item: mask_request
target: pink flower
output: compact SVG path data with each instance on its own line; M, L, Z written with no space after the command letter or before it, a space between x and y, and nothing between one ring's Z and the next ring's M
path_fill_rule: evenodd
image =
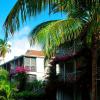
M23 66L17 66L15 71L17 72L15 73L27 73L25 72L29 71L29 69Z

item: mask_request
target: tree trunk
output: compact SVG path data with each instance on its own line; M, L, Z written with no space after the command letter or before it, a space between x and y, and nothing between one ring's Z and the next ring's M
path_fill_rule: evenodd
M97 43L96 36L94 34L93 39L92 52L92 100L96 100L96 75L97 61Z

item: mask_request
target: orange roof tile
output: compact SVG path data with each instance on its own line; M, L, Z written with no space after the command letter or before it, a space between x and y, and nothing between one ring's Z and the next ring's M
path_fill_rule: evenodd
M27 50L26 54L24 55L28 56L32 56L39 57L43 57L44 55L42 51L32 50Z

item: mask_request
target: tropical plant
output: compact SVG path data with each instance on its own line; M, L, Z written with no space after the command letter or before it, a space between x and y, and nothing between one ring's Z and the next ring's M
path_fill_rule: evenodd
M100 1L98 0L36 0L38 1L32 0L24 0L22 1L18 0L18 1L14 7L11 11L6 20L4 24L6 35L10 32L12 33L17 29L20 27L20 16L18 15L21 15L22 22L26 21L26 18L37 14L49 4L50 10L51 8L54 12L61 11L67 12L69 16L68 17L67 21L56 21L58 22L49 23L52 25L48 25L44 27L47 28L49 28L49 30L44 29L44 28L37 33L36 38L37 36L36 40L38 40L38 43L42 42L46 44L44 46L43 44L43 49L47 52L51 50L53 51L57 47L63 42L73 39L73 33L78 34L82 33L81 34L85 33L86 37L86 43L88 43L90 45L92 53L92 99L95 100L96 100L96 67L97 51L99 38L100 30ZM43 42L43 41L42 38L46 40L47 42L47 43ZM44 31L45 34L46 32L46 37L44 34L40 31ZM50 47L49 50L47 49L48 45ZM60 28L59 30L57 27L58 25ZM81 26L82 27L77 27L77 25ZM62 26L61 27L61 23L59 22L62 22ZM52 28L52 27L56 27L57 28ZM77 23L81 23L80 25ZM66 22L67 24L63 23ZM57 41L56 43L53 42ZM54 38L55 41L53 41ZM53 43L53 45L49 45L52 44ZM77 30L72 30L75 29ZM54 49L50 49L53 48L54 48ZM16 25L15 23L16 21ZM51 26L51 30L50 28ZM47 54L49 54L48 52ZM80 30L82 31L79 31ZM52 38L53 36L53 39Z
M4 40L0 39L0 57L1 55L4 59L7 52L10 52L10 48L11 46L6 42L8 41Z
M15 81L16 79L19 83L18 82L18 87L19 91L23 91L25 88L26 83L27 79L27 73L26 75L27 70L27 68L26 70L23 66L20 66L16 67L16 68Z
M63 20L51 21L43 23L38 26L34 29L32 31L30 34L29 39L30 39L30 43L33 44L40 44L42 47L44 51L45 55L45 56L49 57L54 56L52 55L56 53L55 52L60 45L66 42L68 42L72 40L74 40L79 37L80 33L82 30L82 23L83 22L79 21L79 19L70 18L69 20Z
M12 91L9 80L8 79L8 72L5 70L1 68L0 69L0 100L11 100L12 99L11 96Z
M18 93L16 93L15 97L16 99L14 100L20 100L18 99L25 100L45 100L45 94L41 93L33 93L33 91L28 91L26 90Z
M60 10L58 9L62 7L66 8L64 10L64 11L68 10L68 9L72 11L68 11L69 13L69 18L67 20L65 26L63 23L64 20L60 20L63 21L57 25L57 21L55 22L50 23L43 27L42 26L36 27L31 34L31 42L32 44L37 43L41 44L42 43L44 51L45 49L45 53L47 56L51 55L52 57L52 53L54 54L56 50L59 45L65 42L76 38L80 35L81 36L85 35L85 41L90 48L91 48L92 56L92 99L95 100L96 98L96 66L97 60L96 62L97 57L98 41L100 40L99 35L100 37L100 9L98 5L100 3L97 1L95 1L94 4L88 2L90 7L89 9L87 5L82 5L81 3L83 2L78 2L80 5L77 4L78 7L84 7L78 9L77 7L67 8L68 5L66 4L68 3L67 0L65 0L65 4L61 3L54 7L54 11ZM70 22L69 20L74 18L75 22ZM76 3L75 1L71 0L74 1L69 3L73 4ZM75 33L74 30L74 28L76 28ZM67 25L68 20L69 22ZM78 24L79 22L80 23L82 24ZM78 25L79 25L81 26L79 27ZM59 9L62 10L64 9ZM85 4L84 2L83 4ZM78 18L78 22L77 21ZM76 21L76 25L75 23ZM74 32L75 34L73 34ZM81 38L83 38L82 36ZM45 41L47 42L44 42Z

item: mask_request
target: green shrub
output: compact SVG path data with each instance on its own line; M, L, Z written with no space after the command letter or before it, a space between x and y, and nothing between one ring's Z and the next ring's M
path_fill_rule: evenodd
M8 79L8 77L9 73L4 69L0 68L0 99L2 100L11 100L11 95L12 91L10 83ZM3 99L1 99L1 98L2 98Z
M43 99L45 96L46 95L42 93L38 94L40 93L35 93L31 91L23 91L15 94L15 99L17 100L21 99L28 100L43 100L41 99L45 100Z
M27 74L25 73L17 73L15 77L15 80L18 81L18 86L17 87L19 91L21 91L25 90L26 83L27 79Z

